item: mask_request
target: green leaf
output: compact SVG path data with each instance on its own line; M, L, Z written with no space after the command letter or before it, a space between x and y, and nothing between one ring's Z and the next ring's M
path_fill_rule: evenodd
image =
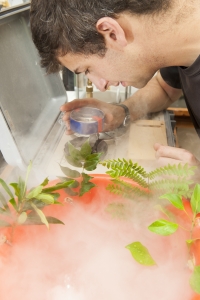
M59 204L57 205L62 205L64 204L58 201L54 201L54 205Z
M54 198L53 196L49 194L42 193L38 195L35 197L35 198L41 201L46 204L50 204L49 205L54 203Z
M81 196L90 190L97 185L95 185L95 184L91 182L85 183L83 182L81 185L81 190L80 188L79 196Z
M8 212L11 210L9 208L7 202L2 193L0 193L0 201L2 204L4 209Z
M19 190L18 201L21 202L25 196L26 190L26 185L24 181L23 181L21 177L20 176L18 186Z
M89 155L91 154L92 150L92 149L89 143L89 140L87 140L81 147L80 153L83 158L85 158Z
M139 242L133 242L133 243L126 246L125 248L127 248L131 253L134 259L139 263L146 266L151 266L156 265L156 263L151 256L147 248Z
M195 293L200 294L200 266L195 266L194 269L193 273L190 279L190 285L193 290Z
M67 194L71 196L75 196L78 195L78 192L74 191L70 188L69 187L65 189L66 193Z
M52 193L49 195L52 195L54 199L54 203L55 205L55 201L60 197L60 194L58 193Z
M70 188L75 188L79 187L80 183L78 181L74 180L72 184L69 185ZM71 177L70 180L72 180Z
M32 210L33 208L31 205L31 203L35 204L37 207L38 208L42 209L47 205L39 200L36 199L32 199L34 200L24 202L23 207L23 211L25 212L29 210Z
M0 219L0 227L10 227L11 225L11 224L5 221Z
M200 213L200 185L198 184L196 184L191 198L191 204L192 210L195 215L199 213Z
M68 155L65 156L65 157L68 163L73 166L76 167L82 167L82 162L78 160L77 160L72 157Z
M44 178L46 179L39 185L44 186L45 186L49 183L49 179L48 178Z
M75 160L79 161L83 159L82 158L80 150L77 149L69 142L67 143L70 156Z
M10 183L11 184L9 185L13 187L15 191L15 194L18 198L20 193L20 192L18 183Z
M39 209L37 207L35 204L31 203L31 205L40 218L41 222L45 224L49 230L49 225L47 220L43 212Z
M193 244L195 240L191 239L187 240L186 239L186 244L189 246Z
M48 223L53 224L60 224L65 225L62 221L56 218L49 216L46 217L48 221Z
M198 240L200 240L200 238L195 238L197 239L192 239L186 240L186 244L189 246L196 242Z
M84 169L88 170L86 171L91 171L95 170L99 161L97 160L91 160L93 161L88 161L84 163Z
M4 180L0 178L0 183L4 189L8 194L12 199L14 197L10 189Z
M94 177L87 175L89 174L83 173L82 174L82 175L84 183L90 182L88 181L93 178L94 178Z
M39 185L41 186L38 186L29 192L26 196L27 200L28 199L36 198L42 191L43 189L43 186Z
M62 171L67 177L78 178L82 175L78 172L78 171L70 169L71 168L65 167L60 165L60 167Z
M184 206L182 201L182 197L180 195L176 194L166 194L159 197L161 199L165 199L169 200L172 205L181 210L184 210Z
M79 182L73 178L70 178L69 176L69 178L61 176L58 176L58 178L59 178L61 182L66 182L67 181L74 180L74 182L71 186L71 187L76 188L79 186Z
M73 179L74 182L68 186L72 187L70 188L77 188L79 186L79 182L76 180L72 178L62 177L59 176L58 178L59 178L61 182L72 181Z
M18 223L21 224L22 224L26 221L27 217L27 213L26 212L22 212L19 216L17 220Z
M162 219L161 219L152 223L148 228L151 231L155 233L160 235L167 236L173 234L178 228L178 224L170 222L166 220Z
M59 183L53 186L47 188L43 188L42 191L44 193L49 193L65 188L69 186L74 183L74 180L70 180L68 181L64 181L66 182Z
M99 162L100 156L103 154L101 153L95 153L91 154L86 157L86 161L91 161L98 160Z
M18 210L17 203L16 202L14 198L13 198L9 200L9 202L13 207L17 212Z
M38 225L44 225L44 224L38 216L39 215L30 214L32 215L28 215L26 222L25 221L24 225L33 225L31 224ZM56 218L50 216L46 216L46 218L49 224L60 224L64 225L64 223L60 220Z

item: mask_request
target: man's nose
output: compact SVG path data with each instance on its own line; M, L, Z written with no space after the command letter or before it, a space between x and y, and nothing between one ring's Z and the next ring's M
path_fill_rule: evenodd
M106 79L101 78L97 78L88 74L87 77L91 82L92 80L92 82L96 87L98 89L103 92L107 89L106 88L108 81L104 80Z

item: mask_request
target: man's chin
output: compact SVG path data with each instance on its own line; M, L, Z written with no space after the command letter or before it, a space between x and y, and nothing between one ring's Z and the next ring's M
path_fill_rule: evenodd
M144 87L147 83L149 81L143 81L145 80L138 82L120 82L123 87L126 87L131 86L139 89Z
M151 76L150 78L146 79L148 78L143 78L137 81L133 82L126 82L127 86L131 86L130 85L138 89L140 89L146 86L149 81L150 79L151 81Z

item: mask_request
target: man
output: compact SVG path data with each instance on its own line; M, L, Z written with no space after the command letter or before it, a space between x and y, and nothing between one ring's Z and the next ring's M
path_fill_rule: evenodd
M78 74L84 72L100 91L104 91L111 85L133 86L139 89L135 94L122 103L128 107L132 120L136 120L149 113L165 109L181 96L183 92L197 132L200 136L200 73L200 0L100 0L32 0L30 16L33 40L41 57L41 65L46 68L48 73L59 71L61 65ZM70 134L69 119L70 110L84 106L94 106L103 110L106 115L106 130L115 128L121 125L125 117L125 111L123 107L105 103L94 99L82 99L73 101L62 106L61 110L65 112L64 119L67 125L68 130ZM198 164L197 159L187 150L155 144L156 156L160 159L168 158L193 164Z

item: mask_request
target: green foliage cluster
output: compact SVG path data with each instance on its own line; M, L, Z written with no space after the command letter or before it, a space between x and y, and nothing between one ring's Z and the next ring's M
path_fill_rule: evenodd
M76 148L69 142L67 143L68 149L68 155L64 155L68 163L73 166L76 167L82 168L82 172L76 171L78 170L73 170L70 168L63 166L59 165L62 171L66 176L67 177L59 177L61 181L70 180L74 180L74 184L69 187L66 190L67 193L72 196L77 196L75 195L81 196L93 188L95 185L91 180L93 177L85 173L85 169L87 171L92 171L96 169L97 165L100 161L101 153L92 153L92 148L90 144L89 139L84 142L80 148L80 150Z
M190 232L190 239L186 241L187 246L188 244L189 252L191 257L191 261L193 264L193 272L190 281L191 288L198 294L200 294L200 266L196 264L195 258L190 250L191 249L191 245L196 243L196 241L200 239L200 234L199 238L193 237L195 225L199 218L200 208L200 185L197 183L192 191L192 194L190 202L192 210L192 219L188 214L184 206L181 195L177 194L173 194L169 193L161 196L160 199L165 199L169 201L173 206L182 211L184 211L190 222L190 228L184 228L170 219L169 214L168 217L169 220L161 219L155 221L147 227L152 232L163 236L167 236L172 234L176 232L180 227L184 230ZM137 256L134 255L134 245L139 242L135 242L128 246L134 258L138 261ZM150 255L148 252L148 256Z
M169 164L163 167L157 168L153 171L149 172L146 172L143 167L139 166L137 163L133 163L132 160L120 159L115 159L99 162L109 170L106 173L110 175L114 184L110 184L107 188L110 192L130 198L134 198L136 196L150 195L161 194L165 192L165 191L177 193L185 197L191 197L191 191L190 186L194 183L189 179L194 173L195 167L187 164L183 165L182 164L174 165ZM123 176L124 177L128 178L139 184L137 186L133 186L132 184L128 184L123 180Z
M109 170L106 173L110 175L112 179L112 183L107 186L108 190L113 193L130 199L141 196L158 196L160 200L164 199L177 209L185 212L190 222L190 228L184 228L174 221L176 216L167 211L166 207L161 205L160 209L167 218L163 218L156 220L148 226L148 230L156 234L164 236L168 236L175 233L180 228L189 232L190 232L190 239L186 241L186 245L188 246L190 257L193 264L193 272L190 281L191 288L198 294L200 294L200 265L196 265L195 260L191 251L191 245L196 243L199 238L194 238L193 233L195 225L199 218L200 208L200 185L196 183L195 187L191 178L194 174L196 167L187 164L169 165L158 168L150 172L146 172L142 167L130 160L122 159L114 159L101 162L99 162ZM140 264L147 266L154 266L156 263L149 251L143 244L138 241L136 241L126 246L135 260ZM183 201L183 197L192 199L190 201L193 215L191 219L184 207ZM116 215L116 209L113 204L107 209L111 214L114 206L114 214ZM117 215L120 216L119 208L117 211ZM136 186L131 183L132 182L139 184ZM131 180L127 183L127 178ZM123 205L123 212L125 209Z
M101 153L92 153L92 148L88 139L78 150L68 141L68 154L65 156L68 163L77 168L82 168L82 172L63 166L60 167L66 177L59 177L62 182L47 188L48 182L47 178L38 186L27 192L27 182L31 167L31 162L28 168L25 181L19 178L19 182L9 184L14 190L14 194L4 180L0 178L0 183L3 187L5 191L10 197L8 202L0 192L0 200L1 204L0 211L0 227L5 227L10 226L14 229L19 224L45 224L49 229L49 223L59 224L63 224L62 221L50 216L46 216L42 210L45 206L53 204L61 204L57 201L59 194L54 192L64 188L68 195L75 196L81 196L96 186L91 180L93 177L85 173L85 171L94 171L99 163L108 168L107 174L112 178L112 183L107 186L108 190L113 193L131 199L135 197L156 195L159 194L160 200L164 199L170 202L173 206L187 214L181 197L191 198L191 206L193 214L190 229L190 238L186 241L189 251L198 238L194 238L193 233L200 211L200 185L194 185L190 178L194 173L195 167L192 167L187 164L169 165L155 169L154 171L148 172L142 167L130 160L122 159L116 159L100 162ZM148 230L156 234L164 236L168 236L176 232L181 226L171 218L171 214L166 211L165 207L161 206L161 210L168 219L160 218L148 226ZM148 249L138 241L136 241L126 246L135 260L139 263L146 266L152 266L156 264ZM194 260L192 260L194 264L190 284L192 288L196 293L200 294L200 266L196 265ZM126 218L127 209L125 205L112 203L106 210L110 213L114 213L118 218Z
M46 216L42 210L46 206L54 204L61 204L57 200L60 194L54 192L69 187L75 182L72 180L59 183L53 186L47 187L49 181L47 177L40 185L27 191L27 183L32 164L30 163L27 170L26 177L25 181L20 177L18 182L14 182L7 185L3 179L0 179L0 184L3 188L7 195L11 198L7 201L3 193L0 193L0 200L1 204L0 211L0 227L11 227L14 229L17 225L21 224L28 225L34 224L41 225L45 224L49 229L49 223L56 224L63 224L63 222L51 216ZM9 186L10 185L14 190L14 194Z

